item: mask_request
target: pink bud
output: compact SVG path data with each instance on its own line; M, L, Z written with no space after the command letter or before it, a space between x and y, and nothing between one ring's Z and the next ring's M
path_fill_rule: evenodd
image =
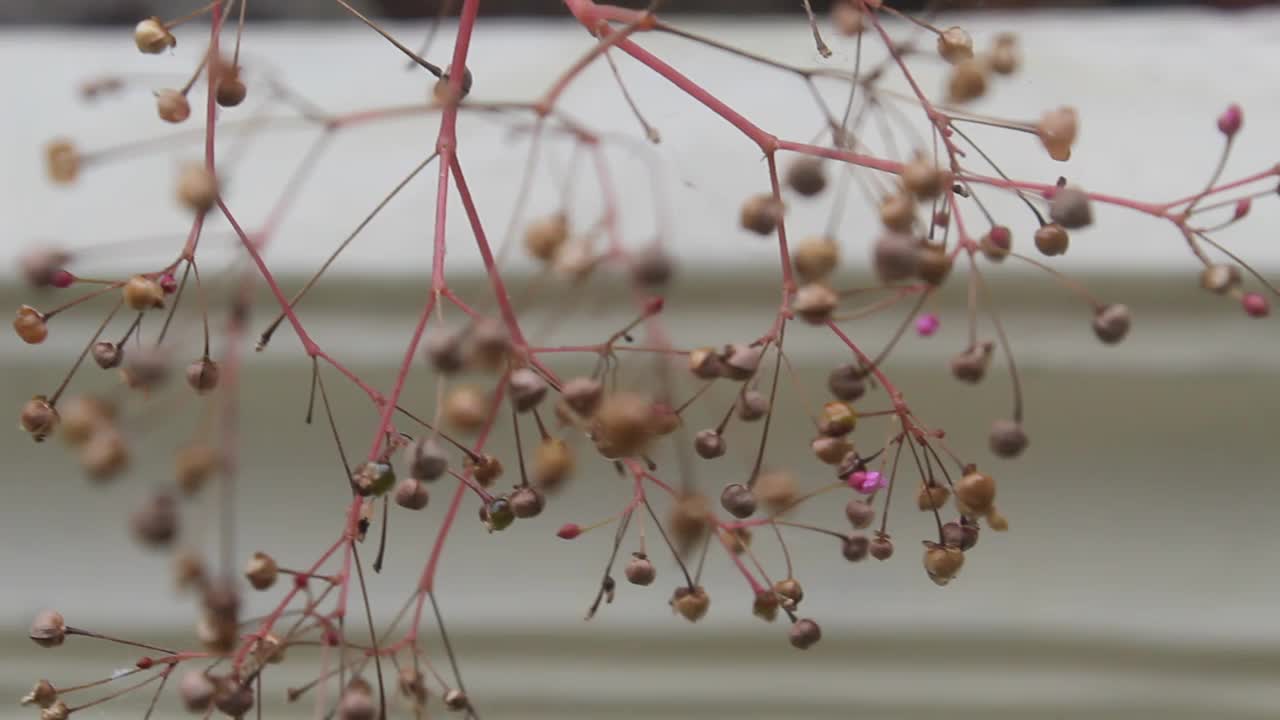
M881 488L885 487L885 482L881 473L877 471L855 471L848 476L846 480L847 484L853 489L863 494L870 494Z
M937 315L932 313L927 313L918 317L915 324L916 330L919 335L923 337L929 337L936 333L940 326L940 321Z
M580 535L582 531L580 526L574 523L565 523L557 532L557 536L562 539L570 540L574 539Z
M653 315L662 311L664 307L665 301L663 297L659 296L654 296L646 299L644 306L645 315Z
M1232 103L1218 118L1217 125L1219 130L1228 138L1233 137L1240 129L1242 125L1243 115L1241 107L1237 104Z
M1011 247L1011 232L1008 227L1001 225L991 227L988 236L993 246L1001 250L1009 250Z
M159 279L159 283L165 294L171 294L175 292L177 288L177 282L172 273L166 271Z
M1256 292L1247 292L1242 297L1242 305L1245 311L1250 317L1259 318L1268 316L1270 311L1270 306L1267 298L1260 293Z
M60 269L54 272L50 279L50 284L57 288L65 288L70 286L75 281L75 277L70 272Z
M1248 197L1244 197L1236 202L1233 220L1238 220L1246 216L1249 212L1251 208L1251 198Z

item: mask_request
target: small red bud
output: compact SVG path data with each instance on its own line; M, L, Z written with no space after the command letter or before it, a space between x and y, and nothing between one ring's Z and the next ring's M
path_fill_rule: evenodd
M165 294L173 294L177 288L177 282L174 276L171 272L166 272L160 277L159 282L162 289Z
M143 670L149 669L153 666L154 662L152 658L144 656L138 659L136 663L136 668Z
M1242 297L1241 302L1245 311L1250 317L1259 318L1268 316L1270 312L1270 306L1266 297L1259 293L1255 292L1247 292Z
M644 311L646 315L654 315L659 313L663 310L665 303L665 299L660 296L654 296L647 299L644 306Z
M1217 118L1217 128L1229 139L1233 137L1241 128L1243 119L1242 108L1237 104L1233 103Z
M304 589L307 587L309 580L309 576L305 574L295 574L293 577L293 582L296 587L300 589Z
M580 535L582 531L581 527L574 523L565 523L557 532L557 536L562 539L570 540L574 539Z
M1245 217L1251 209L1251 198L1247 197L1244 197L1237 201L1235 206L1233 220L1238 220Z
M75 276L63 269L55 270L50 279L50 283L53 287L60 288L65 288L70 286L75 280Z

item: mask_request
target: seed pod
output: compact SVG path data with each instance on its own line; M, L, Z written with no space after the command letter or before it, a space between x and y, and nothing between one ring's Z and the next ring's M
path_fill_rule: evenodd
M862 33L865 28L865 19L862 9L852 2L839 0L833 2L831 8L831 20L838 33L847 37L851 37Z
M176 589L182 591L204 583L207 577L204 563L200 556L193 550L189 548L180 548L174 554L172 568Z
M752 611L754 615L768 622L774 621L778 613L779 605L780 605L778 596L771 590L763 588L756 592L753 603Z
M257 590L266 590L274 585L278 576L278 567L274 559L269 555L260 551L253 553L245 567L244 575L252 587Z
M820 283L810 283L801 287L797 292L793 300L792 307L793 311L808 323L816 325L826 323L831 317L839 302L839 296L828 287Z
M488 416L488 402L484 391L474 385L460 385L452 387L447 393L445 399L444 418L451 427L461 432L475 432L483 427Z
M1130 310L1124 304L1109 304L1098 309L1092 321L1092 326L1096 336L1103 342L1107 344L1117 344L1128 334L1131 322Z
M164 292L159 283L152 279L142 275L135 275L128 280L122 288L122 292L125 303L133 310L140 311L164 307Z
M916 500L918 509L923 512L931 512L943 508L950 497L950 491L945 485L935 484L926 484L922 483L917 491Z
M562 386L561 394L565 402L574 412L583 417L588 418L592 416L598 407L603 396L603 385L597 378L582 376L568 379Z
M743 205L740 212L740 224L744 229L760 235L769 235L775 232L782 219L785 212L785 207L782 202L770 194L761 194L750 197Z
M908 232L912 227L915 221L915 203L913 197L905 192L896 192L885 196L881 201L879 207L879 216L882 223L888 230L898 233Z
M688 549L702 539L709 528L710 507L707 499L703 494L689 493L679 497L672 506L668 526L678 548Z
M924 244L917 252L917 266L916 271L921 280L934 286L940 286L946 279L953 268L953 261L945 247L939 244Z
M437 479L445 473L448 467L448 458L441 448L434 435L425 435L417 438L405 449L405 454L409 467L409 475L421 481L432 481Z
M837 401L825 403L818 420L818 426L821 433L833 437L841 437L851 432L855 429L857 421L857 413L849 404Z
M822 161L818 158L810 156L799 156L788 167L785 178L787 185L798 194L808 197L819 194L825 189L827 182Z
M524 239L526 249L534 258L544 262L549 262L553 260L569 237L568 217L563 213L557 213L548 217L530 223L525 232Z
M510 499L511 508L516 518L523 519L535 517L541 513L545 504L545 499L539 491L530 487L520 487L512 492Z
M181 92L171 89L162 89L156 93L157 112L160 118L166 122L175 124L184 122L190 117L191 109L187 97Z
M546 381L535 371L527 367L517 369L511 372L508 381L508 389L513 403L518 412L526 412L533 409L542 401L546 394L548 386Z
M901 176L903 187L916 198L920 200L928 200L936 197L950 185L950 177L948 173L939 168L922 153L917 153L910 161L904 164Z
M710 602L709 596L702 586L691 587L681 586L674 592L671 604L676 612L690 622L696 622L704 617L709 608Z
M970 517L985 515L992 509L996 493L996 486L994 480L989 476L975 470L967 473L955 483L957 507L963 515Z
M802 240L792 252L792 262L796 272L804 282L811 283L823 280L835 269L839 261L839 247L833 238L825 235L808 237Z
M656 579L656 569L644 553L635 553L624 569L624 575L630 583L640 586L648 586Z
M66 634L66 626L63 616L55 610L44 610L37 614L32 623L29 630L29 636L31 640L41 647L49 648L59 646L64 642Z
M59 184L69 184L75 181L80 171L82 158L76 147L71 141L64 138L59 138L51 141L45 146L45 156L47 173L53 182Z
M949 63L953 65L966 60L972 59L974 55L972 39L966 31L957 26L952 26L938 34L937 43L937 50L940 56Z
M1016 421L1007 419L997 419L993 424L989 436L989 446L992 452L998 456L1005 458L1012 458L1021 454L1026 448L1028 444L1028 438L1020 423Z
M55 704L57 700L57 691L51 683L47 680L41 679L33 686L32 690L23 697L20 702L23 706L34 704L41 708L48 708Z
M838 465L853 449L852 444L843 438L826 435L820 435L811 441L811 450L820 461L829 465Z
M763 352L763 347L740 344L731 344L725 348L720 358L725 376L732 380L743 381L747 380L754 376L758 368Z
M178 697L182 698L183 706L187 707L187 712L203 712L207 710L214 699L215 688L214 683L202 670L188 670L178 682Z
M994 347L993 343L987 341L963 351L952 357L949 364L953 376L960 380L971 383L977 383L983 378L989 364Z
M502 464L498 458L490 454L484 454L476 458L467 460L467 467L472 471L472 475L478 484L484 487L488 487L502 474L504 469Z
M129 353L127 360L122 371L122 377L129 388L147 390L153 389L165 383L169 377L170 367L168 352L162 348L147 345L136 349Z
M63 701L58 700L48 707L41 710L40 715L40 720L67 720L71 712L70 708Z
M959 523L953 521L943 525L942 532L943 544L958 548L963 551L967 551L976 545L979 531L976 525Z
M1078 117L1074 108L1063 106L1044 113L1036 127L1037 134L1042 144L1054 160L1065 161L1070 158L1072 148L1078 133Z
M602 452L607 449L610 457L632 456L642 453L653 436L655 415L653 403L643 396L636 393L623 391L609 394L603 398L593 424L593 432L598 448L603 444Z
M721 433L714 429L705 429L696 433L694 445L696 453L704 459L713 459L724 455L726 448L726 444Z
M987 87L987 67L984 62L976 58L970 58L954 64L947 86L948 98L951 103L965 103L976 99L985 94Z
M145 54L158 54L176 46L176 39L166 27L159 17L152 16L141 21L135 26L134 35L135 43L139 51Z
M74 447L82 447L98 429L109 424L115 413L114 408L107 402L91 396L79 396L64 403L64 408L61 412L61 436L66 442Z
M44 316L33 307L26 305L21 305L12 324L16 333L27 344L40 344L47 338L48 332L47 322Z
M201 442L196 442L179 449L175 459L175 473L178 486L181 491L188 496L193 495L201 489L218 465L218 456L213 447Z
M859 534L849 534L842 542L842 554L847 561L852 562L859 562L865 559L868 555L870 543L866 536Z
M215 96L216 103L220 106L226 108L239 106L247 97L247 87L240 75L240 67L224 68L219 75Z
M423 342L424 354L429 364L438 372L445 374L452 374L462 370L466 363L465 343L463 333L444 329L437 328L428 334Z
M239 639L238 634L239 629L234 621L218 618L211 615L205 615L197 622L196 633L198 638L205 650L212 653L227 653L234 649Z
M425 703L427 699L427 689L423 673L410 665L407 664L401 667L397 677L398 687L401 694L419 704Z
M1265 296L1257 292L1245 292L1241 298L1241 304L1246 314L1251 317L1256 318L1260 318L1268 316L1270 312L1270 307L1269 302Z
M19 272L26 284L34 288L46 288L54 285L56 280L62 277L63 267L71 260L71 256L65 251L60 248L49 246L33 246L22 252L18 259L18 266Z
M869 547L869 554L874 558L881 561L888 560L893 554L894 550L894 546L891 540L887 535L881 534L877 534L877 536L871 540Z
M788 636L791 645L798 649L805 650L817 643L821 638L821 629L815 621L806 618L799 620L792 624Z
M176 503L170 494L156 493L145 500L143 504L131 515L130 522L135 538L145 545L156 547L166 546L176 537L178 530L178 516Z
M375 720L378 716L378 706L369 693L349 689L342 694L337 710L337 716L339 720Z
M749 517L757 510L757 502L756 498L750 489L739 483L733 483L725 486L720 497L721 506L730 514L737 518L742 519Z
M954 578L964 564L964 554L959 548L942 545L926 541L923 563L929 577L936 585L945 586Z
M919 261L920 243L914 238L905 234L893 232L885 234L878 238L873 247L873 263L878 277L885 285L906 280L917 274Z
M1213 264L1205 267L1200 276L1201 287L1216 294L1225 294L1241 284L1241 271L1235 265L1219 264Z
M452 711L458 711L465 710L469 705L469 701L466 695L463 691L456 689L450 689L444 694L443 699L446 708Z
M803 588L797 580L791 577L775 582L773 588L775 593L780 597L780 601L783 607L787 609L794 609L803 600L804 596Z
M1008 75L1014 73L1018 68L1021 62L1020 53L1018 49L1016 36L1011 33L1001 33L995 37L992 49L988 60L991 67L997 74Z
M1012 247L1011 243L1012 239L1011 231L1005 226L999 225L993 227L979 239L979 248L987 259L994 262L1001 262L1011 251Z
M183 167L179 176L176 187L177 197L181 204L193 212L199 214L205 213L212 209L217 200L219 192L218 182L214 175L205 165L197 163L189 163Z
M993 507L987 514L987 519L989 527L996 532L1004 532L1008 530L1009 526L1007 519L999 510Z
M429 492L425 483L415 477L408 477L401 480L397 485L394 492L394 498L397 505L412 510L421 510L429 504Z
M549 437L542 441L535 450L533 468L533 484L545 492L555 492L572 472L574 467L574 457L569 447L562 439Z
M714 379L723 375L726 371L720 357L714 349L709 347L693 349L688 355L689 369L694 375L702 379Z
M20 428L31 435L36 442L41 442L54 432L58 426L60 418L59 413L44 395L37 395L24 404L20 413Z
M251 688L229 678L221 678L213 699L215 707L221 712L233 718L240 718L249 712L253 708L254 702L254 693Z
M394 487L396 480L394 471L390 463L370 461L360 465L352 475L352 485L354 490L363 497L378 497L383 495Z
M116 429L101 427L90 435L90 439L81 449L80 461L89 478L96 482L102 482L110 479L125 469L129 462L128 448L122 436Z
M756 390L747 390L739 396L736 402L736 412L739 419L749 422L758 420L768 413L770 406L768 399Z
M775 514L790 508L794 503L798 493L795 479L791 474L783 470L772 470L761 473L757 476L752 488L757 498L770 512Z
M503 531L513 523L516 517L510 503L509 499L505 497L497 497L481 507L480 514L481 519L488 527L490 531Z
M858 498L854 498L847 503L845 508L846 516L854 528L859 529L864 529L870 526L875 517L875 512L871 505L866 501Z
M475 321L470 330L470 339L471 361L480 367L491 370L501 366L511 350L510 334L503 321L492 317L484 317Z
M218 363L207 357L204 357L191 363L186 369L186 379L189 386L199 394L208 393L217 387L220 376L220 369Z
M1049 213L1052 220L1067 229L1077 229L1089 226L1093 221L1091 202L1086 192L1076 186L1066 186L1058 189L1054 192L1049 205Z
M834 396L843 401L850 402L855 401L864 395L866 390L865 373L855 364L844 364L831 370L828 377L828 389Z
M91 353L96 364L103 369L110 369L118 367L122 361L124 356L123 348L113 343L106 341L99 341L94 344Z
M655 289L666 286L674 273L674 261L659 242L653 242L632 256L630 268L633 281L642 288Z

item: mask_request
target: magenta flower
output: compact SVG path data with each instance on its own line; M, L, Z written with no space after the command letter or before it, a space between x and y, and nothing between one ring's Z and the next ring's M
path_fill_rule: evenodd
M884 487L886 483L881 472L876 471L856 471L848 475L846 479L847 484L853 489L863 494L870 494Z
M940 321L937 315L933 313L927 313L918 317L915 324L916 330L919 335L923 337L929 337L936 333L940 326Z

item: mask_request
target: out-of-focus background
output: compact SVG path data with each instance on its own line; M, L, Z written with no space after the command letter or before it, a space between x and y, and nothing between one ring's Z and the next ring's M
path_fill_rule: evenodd
M932 521L907 507L893 517L900 553L889 563L846 564L832 543L801 532L788 537L806 593L803 613L823 622L825 640L805 654L786 646L785 629L750 618L750 597L721 555L707 563L713 610L697 627L672 617L665 600L677 570L664 560L652 589L620 588L616 602L584 624L611 534L559 542L553 528L614 513L630 492L605 463L583 462L570 490L539 519L492 536L468 522L450 542L438 591L470 690L486 718L641 718L1256 719L1280 717L1277 539L1271 514L1280 501L1273 427L1280 414L1280 331L1197 289L1197 266L1176 233L1136 215L1099 207L1097 227L1075 235L1070 253L1054 263L1106 300L1130 304L1136 323L1126 344L1103 348L1090 333L1088 308L1047 276L1007 263L987 272L1025 380L1031 449L1016 463L989 458L984 441L990 420L1008 414L1009 388L1001 361L978 388L957 385L945 372L947 358L966 344L964 285L939 294L940 334L905 338L888 367L920 415L997 476L1010 533L985 533L958 580L941 590L924 578L914 545ZM974 109L1022 120L1065 102L1080 108L1083 132L1070 164L1053 164L1030 136L974 131L1010 175L1051 182L1061 173L1089 188L1155 201L1190 194L1206 180L1221 145L1212 120L1229 101L1243 104L1247 121L1228 172L1238 174L1275 162L1280 102L1264 75L1274 56L1280 13L1184 7L1009 9L1041 3L986 3L942 18L966 26L981 47L1006 29L1020 33L1026 65ZM77 250L76 272L116 273L167 260L184 237L186 217L169 201L175 167L200 153L198 128L186 136L155 119L149 91L182 83L204 41L193 31L166 57L138 56L127 25L90 27L54 23L124 22L196 8L198 3L7 1L0 19L38 24L0 28L0 92L11 101L0 121L0 259L7 268L30 242L50 239ZM74 640L56 651L36 649L23 634L38 609L57 606L72 624L167 645L192 646L193 599L172 593L167 560L132 543L124 519L148 489L168 480L172 449L196 428L196 406L175 392L128 421L136 452L132 473L108 488L87 485L72 455L13 432L0 436L11 490L0 509L5 590L0 596L0 693L15 699L41 676L62 684L98 678L137 659L130 652ZM753 338L765 329L776 301L776 248L736 229L739 200L768 186L758 154L724 124L630 62L619 70L663 143L620 142L609 150L629 242L663 236L683 262L668 302L674 342L689 345ZM266 548L288 566L306 565L332 539L346 496L325 427L303 425L310 371L292 334L284 330L266 352L249 356L244 374L239 554ZM429 265L433 182L421 178L384 212L300 311L318 342L378 383L388 384L422 302ZM354 21L310 24L311 18L342 18L333 4L251 1L251 12L274 21L249 24L243 56L248 77L274 81L330 112L420 102L431 82ZM267 260L292 289L430 149L436 132L432 118L413 117L345 133L330 146L272 241ZM533 99L592 41L568 18L483 18L472 46L475 100ZM255 96L223 119L229 202L251 226L260 223L316 134ZM802 84L675 38L643 35L638 40L782 137L809 140L822 126ZM501 242L527 152L520 120L478 117L463 130L463 153L490 232ZM802 15L791 3L734 3L733 15L679 17L680 26L792 63L820 64ZM101 316L95 311L60 319L44 346L0 342L3 408L56 384ZM412 587L443 507L443 489L422 515L393 516L387 570L371 582L376 615L388 618ZM529 321L569 313L558 341L595 341L630 317L627 302L605 276L591 281L571 309L550 303ZM563 106L587 124L641 137L606 68L595 67L566 95ZM786 343L807 393L784 392L782 417L799 418L843 353L822 334L797 326ZM1280 216L1262 199L1250 220L1221 238L1273 280L1280 271ZM45 182L40 147L53 135L70 136L87 149L124 148L69 189ZM806 487L825 483L828 471L808 457L804 422L776 425L769 462L795 469ZM873 214L855 191L839 234L847 255L841 283L862 283ZM455 208L448 267L459 294L485 305L486 285ZM242 259L224 225L213 224L202 252L213 284L233 279ZM359 449L374 419L365 401L333 379L340 427ZM568 146L549 144L553 172L532 195L530 215L556 209L556 175L573 167ZM697 470L706 489L744 475L751 458L736 451ZM828 205L797 202L787 222L798 236L821 230ZM876 348L894 331L896 315L853 324L859 341ZM310 711L279 707L283 688L309 679L289 662L267 701L273 717ZM79 88L104 74L130 78L122 92L86 102ZM836 528L843 525L843 497L806 508L804 519ZM397 18L434 13L434 4L385 1L362 6ZM18 286L10 271L0 292L8 306L55 302ZM989 201L1024 244L1030 232L1014 201ZM386 28L413 46L429 32L426 21L397 19ZM420 367L409 396L429 407L434 380ZM93 370L75 388L113 393L114 378ZM142 705L128 702L91 710L95 717L134 717ZM853 42L827 33L840 68L852 62ZM534 284L531 265L513 257L511 276L518 289ZM556 3L496 3L494 10L550 13ZM444 22L431 57L446 58L454 25ZM721 11L724 3L670 3L673 10ZM734 428L731 448L750 447L755 429ZM262 293L250 327L265 323L271 301ZM213 537L195 521L183 530L192 543ZM922 64L921 82L941 87L939 68ZM765 563L778 567L777 549L759 541ZM173 136L145 149L132 140ZM170 696L161 717L181 712ZM706 409L689 426L715 422ZM194 343L197 326L175 331Z

